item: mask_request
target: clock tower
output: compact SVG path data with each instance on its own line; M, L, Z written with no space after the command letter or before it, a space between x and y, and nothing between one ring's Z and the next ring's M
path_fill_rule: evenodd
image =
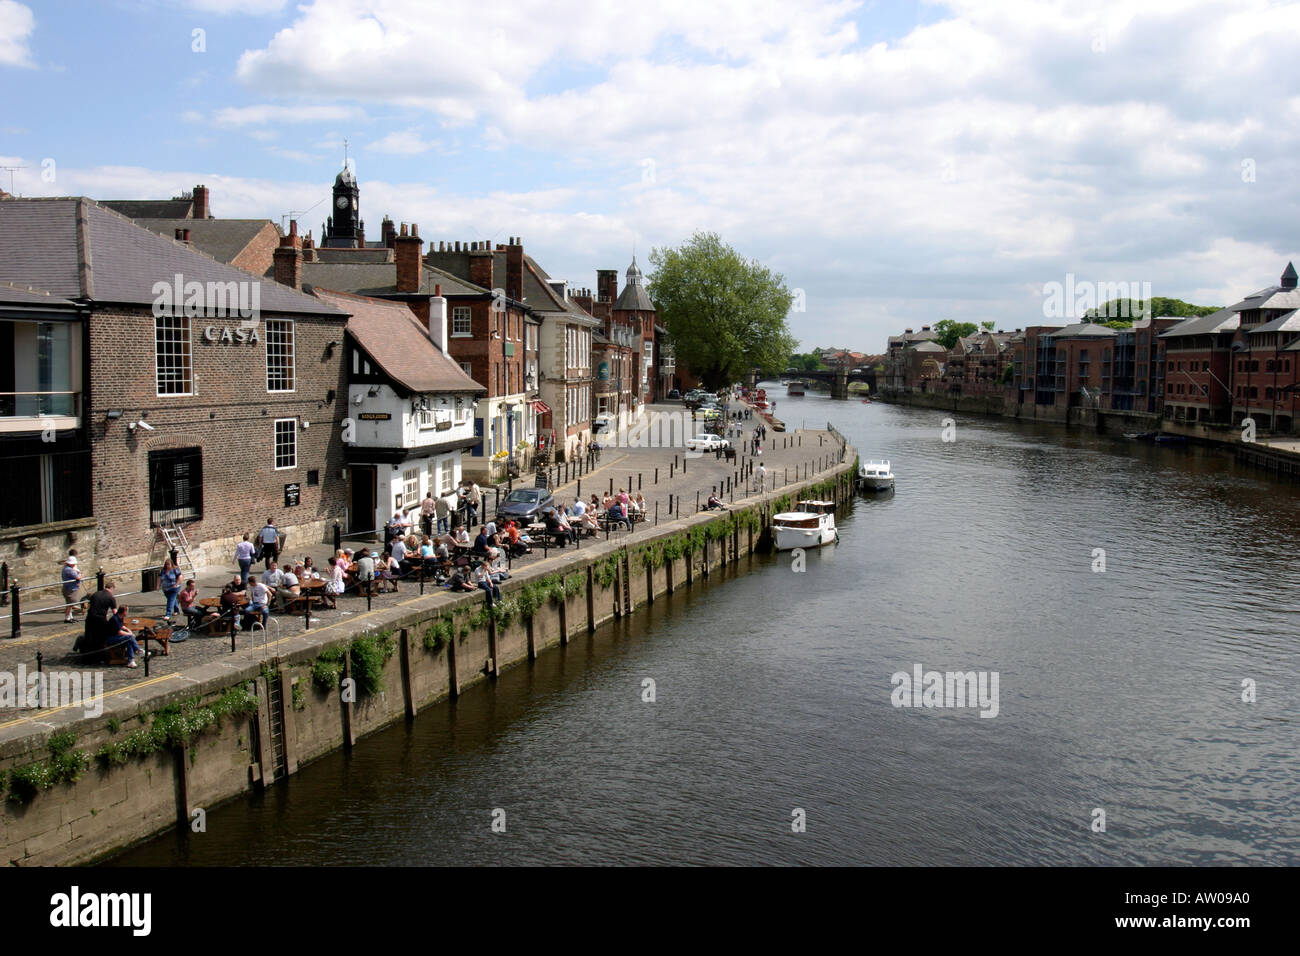
M346 164L335 180L332 192L333 205L332 214L324 226L322 247L358 248L364 246L364 223L360 220L359 207L359 189L354 173Z

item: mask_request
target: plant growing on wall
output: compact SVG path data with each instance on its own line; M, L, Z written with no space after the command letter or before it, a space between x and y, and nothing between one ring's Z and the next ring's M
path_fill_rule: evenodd
M338 687L343 671L344 648L340 646L326 649L319 654L313 664L312 671L312 681L317 688L326 693L330 693Z
M171 747L188 745L199 736L220 727L225 716L249 716L257 711L257 697L241 686L229 688L212 704L201 707L199 698L193 698L164 708L154 713L151 727L133 730L121 740L104 744L94 755L104 765L120 766L133 757L143 757Z
M362 635L355 638L350 645L349 654L353 676L360 691L368 696L377 695L382 689L382 673L385 664L395 651L395 642L390 631L385 631L377 635Z
M454 635L454 624L450 614L444 614L430 623L424 632L423 644L426 649L433 651L437 651L452 640Z
M57 784L75 782L90 765L90 758L86 751L75 749L76 737L70 730L52 734L47 743L49 759L13 768L8 775L7 800L17 803L26 803L42 790L50 789Z

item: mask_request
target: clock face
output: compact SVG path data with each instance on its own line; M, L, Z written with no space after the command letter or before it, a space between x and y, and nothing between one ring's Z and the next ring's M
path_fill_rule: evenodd
M347 196L339 196L336 201L336 206L341 210L345 209L351 204Z

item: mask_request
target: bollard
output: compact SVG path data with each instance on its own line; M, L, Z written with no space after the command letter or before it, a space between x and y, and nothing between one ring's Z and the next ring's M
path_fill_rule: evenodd
M179 557L178 550L174 547L169 550L168 554L174 568L179 568Z
M696 510L697 514L699 511L699 505L700 493L697 489L696 498Z
M655 526L657 526L659 517L658 515L659 509L659 503L656 499L655 506L655 516L654 520Z
M43 654L38 650L36 655L38 683L37 684L38 695L37 708L46 706L44 699L44 695L40 693L43 686L42 676L43 666Z
M674 464L670 466L670 479L672 478L675 471L675 462Z
M305 630L309 630L311 621L310 606L311 608L311 597L307 596L304 600L304 613L303 617ZM263 614L263 624L264 630L269 622L269 618L267 614Z
M629 474L628 479L627 489L629 493L633 490L632 476Z
M142 650L144 658L144 677L147 678L150 676L150 654L148 646L149 640L148 635L142 635Z
M609 480L609 487L608 494L612 496L613 492L613 479L612 476Z
M236 642L237 632L235 628L235 624L239 618L239 612L237 607L233 612L230 634L231 636L231 652L232 654L236 652Z
M105 572L101 566L97 573L97 590L104 590Z
M654 485L658 485L658 477L659 469L657 465L654 471Z
M9 574L9 567L6 561L0 564L0 606L7 606L9 602L9 586L8 582Z
M667 512L670 516L673 512L673 494L669 493L667 508Z
M341 549L342 542L341 535L341 526L338 520L336 519L333 524L333 542L335 554Z
M582 497L581 484L581 478L579 477L577 484L577 490L576 494L579 499Z
M420 573L419 578L420 594L424 595L425 573L425 561L422 556L420 559Z
M642 490L642 473L638 473L637 478L637 490L640 491Z
M11 638L17 638L21 636L20 613L21 615L19 586L16 578L12 584L10 589L11 617Z
M367 612L371 611L371 605L373 589L373 580L370 580L363 582L366 588Z

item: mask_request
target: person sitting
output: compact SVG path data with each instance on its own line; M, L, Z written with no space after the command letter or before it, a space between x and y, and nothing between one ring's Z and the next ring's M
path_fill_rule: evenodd
M330 576L325 585L325 591L331 600L344 593L347 586L345 565L341 558L334 557L329 558Z
M519 529L518 524L513 520L509 520L506 525L507 545L512 556L517 557L526 554L532 554L529 537Z
M490 560L495 559L499 551L490 544L487 525L484 525L475 539L473 545L473 552Z
M601 498L594 492L591 496L587 509L589 513L598 513L602 506Z
M578 532L569 521L563 509L561 508L556 510L556 517L560 532L567 538L570 543L576 543L578 540Z
M321 580L321 574L314 568L312 556L305 556L301 564L302 572L299 576L301 581L310 580Z
M729 510L716 493L710 493L706 506L706 510Z
M206 613L205 609L198 603L198 594L194 579L187 579L184 587L177 596L179 605L182 612L186 617L189 629L194 630L200 626Z
M281 584L276 593L281 608L286 609L301 596L300 580L295 570L285 570L282 575Z
M381 556L376 567L376 576L386 590L397 592L398 588L397 583L403 573L401 565L395 560L390 552L386 550Z
M244 614L243 625L251 629L255 621L260 621L264 628L268 623L270 615L270 591L265 584L259 582L256 575L251 575L249 579L250 583L248 590L249 602Z
M409 564L406 563L407 550L406 544L402 538L399 538L393 542L390 552L393 559L401 566L404 572L409 570Z
M546 530L553 540L555 547L562 548L568 539L568 532L561 523L555 509L549 507L543 516Z
M106 641L106 648L125 644L127 659L125 667L136 668L138 665L135 659L140 653L140 648L133 634L125 623L126 606L121 606L108 618L109 630L109 635Z
M453 536L454 544L458 547L465 548L469 548L473 545L468 534L466 525L460 525Z
M472 579L477 587L491 594L494 601L499 601L501 597L500 589L492 577L487 562L479 562L475 567L472 573Z
M262 575L262 582L270 591L273 598L283 581L283 572L280 568L277 561L273 559L270 561L268 570Z
M630 527L630 524L623 510L623 506L615 499L606 510L606 516L607 522L611 525L616 524L621 527Z
M97 591L89 598L83 633L74 644L73 653L84 655L81 662L89 664L102 662L104 649L113 633L112 616L118 605L114 594L115 582L111 579L107 579L103 588Z
M356 578L359 588L359 593L366 593L375 577L377 553L369 551L363 551L358 559Z
M243 603L243 598L247 595L239 575L223 587L220 602L220 618L231 621L233 629L237 631L242 629L240 622Z
M633 505L640 518L643 520L648 511L646 500L641 492L638 492L633 499Z

